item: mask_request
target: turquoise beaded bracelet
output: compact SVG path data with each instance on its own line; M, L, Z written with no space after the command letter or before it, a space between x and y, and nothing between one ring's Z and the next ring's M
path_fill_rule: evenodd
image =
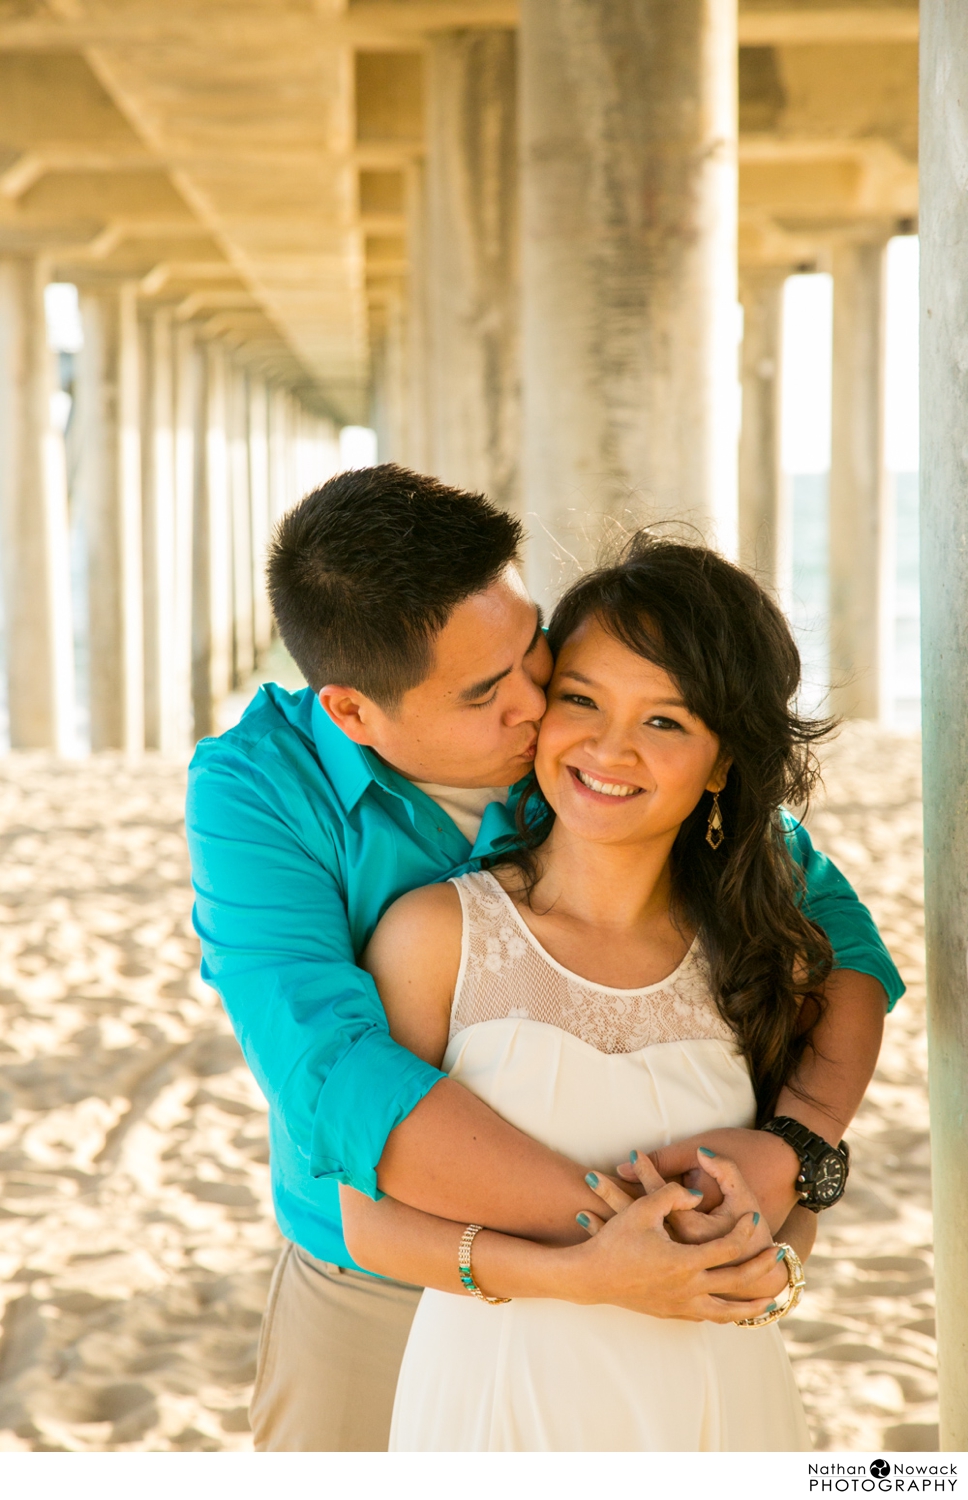
M463 1287L469 1294L486 1303L496 1305L510 1302L511 1298L490 1297L483 1293L474 1280L471 1268L471 1247L476 1236L484 1226L471 1224L467 1226L461 1238L458 1251L458 1272Z

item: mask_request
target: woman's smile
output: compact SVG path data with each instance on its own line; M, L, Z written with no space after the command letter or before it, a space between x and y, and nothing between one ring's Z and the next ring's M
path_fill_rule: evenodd
M618 781L610 777L596 776L589 772L574 766L569 766L568 770L581 791L603 801L623 800L638 795L645 790L639 785Z

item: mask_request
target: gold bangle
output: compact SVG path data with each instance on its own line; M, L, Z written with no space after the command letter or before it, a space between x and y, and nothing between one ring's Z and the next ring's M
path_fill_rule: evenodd
M786 1302L770 1311L752 1319L737 1320L737 1326L750 1328L766 1326L777 1321L793 1310L799 1304L805 1285L805 1280L802 1262L790 1244L779 1243L775 1248L785 1250L785 1264L788 1281Z
M471 1224L467 1226L460 1240L458 1251L458 1271L461 1282L467 1292L483 1302L493 1305L508 1303L511 1298L491 1297L484 1294L475 1281L471 1269L471 1247L476 1236L484 1226Z

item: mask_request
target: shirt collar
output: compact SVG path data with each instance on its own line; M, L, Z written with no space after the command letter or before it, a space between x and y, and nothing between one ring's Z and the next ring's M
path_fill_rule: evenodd
M318 757L345 811L351 812L370 785L375 784L404 801L413 816L411 799L407 791L409 783L390 768L369 748L355 744L338 728L315 697L312 712L312 730Z
M507 849L519 841L515 823L514 811L503 803L495 801L489 804L485 809L478 834L473 847L470 858L475 861L494 856L498 852Z
M414 818L413 784L389 767L372 749L354 744L335 724L315 697L312 712L312 729L318 756L345 811L351 812L371 784L375 784L404 801L412 822ZM495 801L486 808L470 857L475 861L490 856L517 843L515 809L524 781L512 788L507 805Z

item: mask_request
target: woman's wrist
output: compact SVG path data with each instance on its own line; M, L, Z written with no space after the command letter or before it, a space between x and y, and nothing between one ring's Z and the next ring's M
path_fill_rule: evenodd
M809 1210L798 1205L793 1208L781 1227L777 1231L774 1239L778 1242L787 1242L793 1247L802 1262L806 1262L814 1246L818 1228L818 1216Z
M560 1247L549 1246L483 1229L475 1238L473 1254L473 1270L476 1283L486 1295L501 1297L554 1299L586 1304L600 1300L591 1291L590 1243Z

